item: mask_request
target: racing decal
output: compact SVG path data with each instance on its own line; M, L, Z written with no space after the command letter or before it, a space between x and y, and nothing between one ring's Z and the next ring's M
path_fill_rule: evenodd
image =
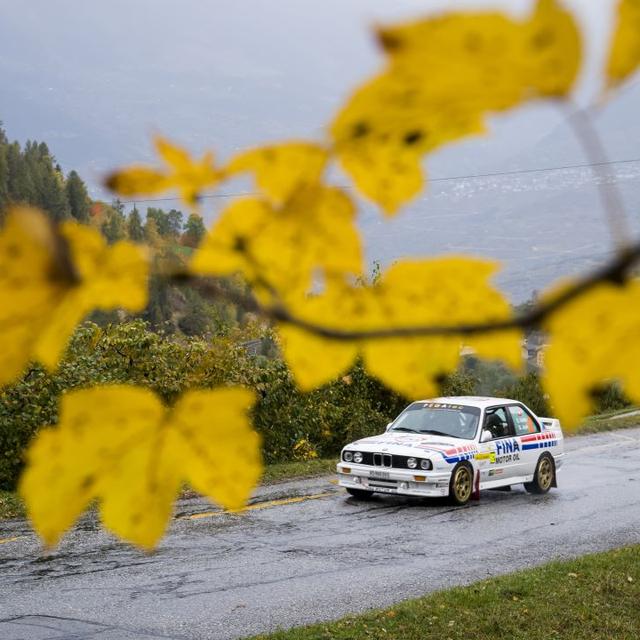
M556 433L550 432L544 432L546 433L541 433L524 436L520 438L523 450L528 450L553 447L558 445L558 441Z
M461 410L465 409L465 405L461 405L445 403L426 402L421 404L423 408L440 409L446 409Z
M474 459L478 452L475 445L467 445L465 446L448 449L444 451L438 451L443 457L447 463L452 464L462 461Z
M462 461L469 460L473 460L478 453L476 445L469 445L451 448L451 446L447 444L442 445L440 444L424 444L422 445L416 445L415 447L426 453L440 454L447 463L452 464Z
M498 440L495 442L496 450L497 455L511 454L516 452L520 452L520 446L517 439L509 439L505 440Z
M503 439L495 441L495 456L491 461L492 464L501 464L519 461L520 457L521 448L517 438L511 438L509 439Z
M516 434L521 435L529 433L537 433L536 425L531 417L522 407L516 406L509 406L508 408L514 423Z
M489 460L491 464L492 463L495 463L496 456L496 452L486 452L482 453L477 453L475 457L476 460Z
M446 449L451 448L455 444L446 442L433 442L433 438L428 437L424 437L417 439L415 435L409 434L405 434L391 435L387 434L380 437L373 437L362 439L351 444L356 445L399 445L414 448L439 448L441 447Z

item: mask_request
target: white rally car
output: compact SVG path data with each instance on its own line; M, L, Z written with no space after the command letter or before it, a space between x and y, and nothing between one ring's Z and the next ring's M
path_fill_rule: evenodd
M449 497L455 504L464 505L472 496L477 498L481 489L507 488L522 482L528 492L543 493L556 486L556 472L562 464L564 456L563 434L558 420L538 417L522 403L509 399L460 396L413 402L388 426L386 432L380 435L361 439L344 447L337 468L339 483L353 496L364 499L376 492L423 497Z

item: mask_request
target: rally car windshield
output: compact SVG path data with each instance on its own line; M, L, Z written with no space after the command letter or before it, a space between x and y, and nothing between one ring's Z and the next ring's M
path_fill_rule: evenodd
M411 405L395 420L389 430L396 432L401 432L439 435L457 438L471 439L475 437L480 415L480 409L476 407L438 403L429 403L419 402Z

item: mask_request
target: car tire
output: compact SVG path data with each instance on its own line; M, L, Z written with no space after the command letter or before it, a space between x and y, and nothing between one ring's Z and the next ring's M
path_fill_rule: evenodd
M449 501L455 505L461 506L466 504L471 498L473 491L473 478L474 476L472 467L467 463L459 463L452 471L449 487Z
M361 489L350 488L346 488L346 491L352 496L357 499L362 500L370 500L374 493L375 492Z
M527 492L535 494L542 494L547 493L552 486L555 486L555 476L556 472L555 465L553 458L550 453L543 453L538 460L535 471L533 481L524 483L524 487Z

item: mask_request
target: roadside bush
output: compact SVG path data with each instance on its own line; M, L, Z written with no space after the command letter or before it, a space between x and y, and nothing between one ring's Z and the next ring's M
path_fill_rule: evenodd
M623 392L619 384L612 383L595 390L593 394L594 406L594 413L598 414L618 411L626 408L632 405L632 404Z
M359 363L341 378L311 393L303 393L297 388L288 367L277 355L277 346L269 332L247 322L246 334L236 333L207 340L153 331L145 320L133 320L101 327L89 321L78 328L57 371L50 373L38 366L32 366L18 383L0 390L0 488L13 489L23 464L23 453L29 441L41 426L57 422L59 396L72 389L100 384L131 383L148 387L170 404L186 389L238 384L255 389L258 398L253 411L254 426L262 436L264 460L268 463L335 455L345 443L383 431L388 423L409 403L407 399L391 391L376 379L368 375ZM441 395L469 395L475 392L475 380L469 373L460 372L442 379ZM251 338L262 338L270 357L250 355L241 344Z
M252 371L253 379L245 379L245 383L257 390L261 396L254 410L254 426L263 436L263 453L267 462L275 462L290 459L298 442L310 442L318 456L327 456L337 453L346 442L382 431L388 422L407 404L406 400L391 392L374 379L366 375L362 367L358 364L346 375L340 379L310 393L304 393L298 390L286 365L279 359L265 360Z
M527 405L539 416L553 416L553 408L549 406L547 398L542 388L539 374L533 370L525 376L517 379L511 384L502 389L498 394L504 397L516 399ZM619 385L614 382L593 391L593 415L617 411L629 407L631 403L622 391Z
M254 409L255 427L262 434L264 458L268 462L333 455L348 441L383 430L386 423L407 404L404 400L364 373L359 365L340 380L310 393L302 393L296 387L289 371L281 359L249 355L240 343L248 337L235 335L209 341L154 332L144 320L137 320L102 327L88 321L77 330L57 371L51 374L38 366L31 367L19 382L0 391L0 488L10 489L14 487L23 464L23 451L40 427L57 422L59 397L68 390L100 384L133 383L148 387L170 403L188 388L208 388L228 384L242 384L256 390L259 399Z
M71 389L99 384L134 383L151 388L169 403L189 386L204 386L220 379L215 370L205 372L210 355L207 343L200 340L190 340L183 343L167 339L164 335L149 331L146 323L139 320L101 328L92 323L86 323L77 330L57 371L51 374L38 366L32 366L18 383L0 390L0 488L13 488L23 463L23 451L30 439L41 426L55 423L57 419L58 403L61 394Z

